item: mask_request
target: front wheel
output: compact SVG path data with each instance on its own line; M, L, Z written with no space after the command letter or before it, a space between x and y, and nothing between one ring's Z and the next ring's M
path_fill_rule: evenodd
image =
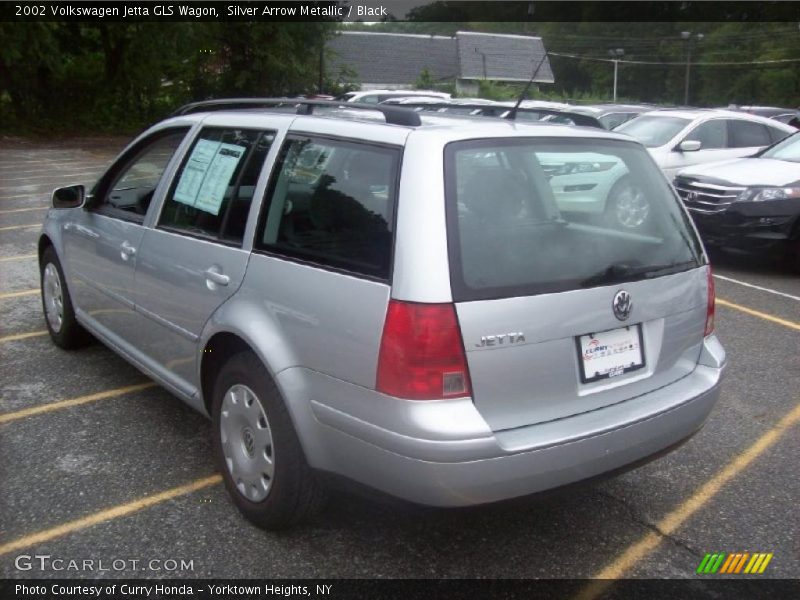
M275 530L287 528L311 516L320 509L324 501L325 493L315 474L308 465L288 411L278 389L260 360L249 351L233 355L222 368L215 381L212 410L214 455L228 491L237 507L250 521L263 528Z
M607 225L618 228L630 230L640 229L647 223L650 213L650 205L649 200L641 188L633 184L629 177L624 177L615 183L607 197L605 213Z
M49 334L54 343L63 349L74 349L87 345L91 340L91 335L76 321L71 299L65 280L63 270L55 251L52 247L47 247L43 253L40 265L41 285L41 296L45 320Z
M800 234L796 238L791 241L787 252L786 257L789 267L796 273L800 274Z

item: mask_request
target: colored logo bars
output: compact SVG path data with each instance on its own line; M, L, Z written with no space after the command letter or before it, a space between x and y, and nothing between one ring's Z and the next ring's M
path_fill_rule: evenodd
M696 573L699 574L737 574L741 573L746 574L763 574L774 553L745 553L707 553L698 567Z

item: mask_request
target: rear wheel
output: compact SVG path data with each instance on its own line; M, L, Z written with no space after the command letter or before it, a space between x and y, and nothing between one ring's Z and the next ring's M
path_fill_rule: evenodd
M43 253L40 265L41 283L41 297L46 324L51 338L55 344L64 349L75 349L86 345L91 342L91 337L88 333L76 320L70 296L65 281L63 270L53 247L47 247Z
M228 491L237 507L251 522L266 529L281 529L289 527L313 515L323 506L325 493L315 474L308 465L287 409L277 387L259 359L250 352L242 352L231 357L220 370L214 386L212 411L214 454Z
M640 188L632 183L629 177L623 177L615 183L608 195L606 203L605 216L607 224L613 227L631 230L639 229L647 223L650 212L650 206L648 198Z

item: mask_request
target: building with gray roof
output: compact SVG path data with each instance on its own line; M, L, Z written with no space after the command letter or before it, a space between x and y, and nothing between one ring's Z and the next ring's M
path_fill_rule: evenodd
M453 37L410 34L378 33L359 31L343 31L328 43L326 73L335 78L344 73L346 83L359 83L362 89L406 89L412 87L423 71L427 70L435 82L455 83L458 93L476 94L478 81L483 79L504 82L527 82L537 66L541 65L534 81L538 83L554 83L554 77L541 38L529 36L458 31Z

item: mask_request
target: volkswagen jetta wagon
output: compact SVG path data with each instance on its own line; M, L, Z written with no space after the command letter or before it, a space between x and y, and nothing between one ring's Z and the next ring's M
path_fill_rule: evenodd
M266 528L287 527L320 507L326 473L341 476L416 503L443 506L475 505L530 494L637 464L677 446L699 430L717 399L726 354L714 335L714 291L708 261L688 214L643 146L627 137L603 130L505 120L421 115L399 107L346 106L316 101L287 104L236 100L191 104L134 139L88 192L80 185L55 190L39 242L42 300L52 341L64 348L80 347L92 335L195 409L212 418L214 456L234 503L252 521ZM541 157L564 164L559 186L573 173L581 186L587 152L594 163L623 164L633 184L646 194L650 212L646 227L632 231L580 213L561 212Z

